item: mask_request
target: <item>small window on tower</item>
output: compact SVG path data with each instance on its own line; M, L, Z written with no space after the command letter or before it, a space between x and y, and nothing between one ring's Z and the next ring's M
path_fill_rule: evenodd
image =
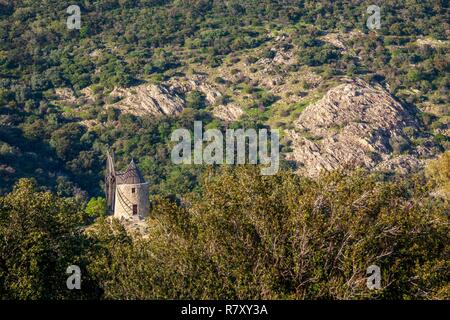
M133 205L133 215L137 215L137 205Z
M135 188L132 188L132 193L135 193Z

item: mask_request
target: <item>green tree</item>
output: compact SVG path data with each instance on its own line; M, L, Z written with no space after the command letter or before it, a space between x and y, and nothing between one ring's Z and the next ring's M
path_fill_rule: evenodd
M60 158L64 160L68 160L74 158L80 150L82 146L80 140L85 131L84 127L79 124L75 123L70 123L63 126L54 132L52 133L50 142L51 146L55 149L56 153Z
M187 107L195 109L202 109L205 107L206 103L205 95L202 93L198 91L192 91L186 94L186 103Z
M85 211L88 216L93 217L101 217L106 215L107 211L107 206L106 199L102 197L95 197L91 198L86 207Z
M17 182L12 192L0 198L0 295L2 299L49 299L80 298L93 297L97 291L87 275L83 279L83 291L73 292L67 289L66 284L67 275L66 270L69 265L77 265L85 271L86 261L83 257L88 246L88 242L82 233L80 227L83 223L84 217L80 203L73 199L59 198L51 193L38 191L32 180L22 179Z
M450 151L447 151L438 158L434 160L429 163L426 169L426 174L430 179L432 183L436 186L439 193L440 193L450 201Z

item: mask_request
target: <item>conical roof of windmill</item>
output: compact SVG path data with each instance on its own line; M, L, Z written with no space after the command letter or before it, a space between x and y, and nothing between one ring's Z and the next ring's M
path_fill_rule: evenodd
M126 170L122 172L117 172L116 175L116 183L119 184L138 184L145 183L145 181L140 171L133 160L132 160Z

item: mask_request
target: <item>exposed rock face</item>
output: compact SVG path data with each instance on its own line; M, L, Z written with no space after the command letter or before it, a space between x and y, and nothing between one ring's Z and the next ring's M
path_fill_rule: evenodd
M380 162L374 169L378 171L389 172L396 172L400 174L406 174L410 172L418 170L424 163L424 161L419 159L414 156L410 155L400 155L400 156Z
M214 108L213 113L214 116L219 119L230 122L235 121L239 119L243 113L243 111L240 107L233 104L229 104L227 105L220 105Z
M426 45L433 47L443 47L448 46L449 42L448 40L440 40L429 38L419 38L416 42L417 45L422 46L428 46Z
M169 89L174 92L178 92L179 93L184 94L191 91L197 91L201 92L206 96L206 100L209 104L213 104L217 102L218 98L222 96L220 92L210 84L207 81L207 76L194 75L191 79L186 79L174 78L168 81Z
M122 98L122 100L112 105L113 106L125 112L128 112L137 115L153 114L154 115L175 115L181 112L184 106L184 100L176 93L161 85L149 84L145 84L129 89L116 88L111 92L110 96Z
M55 96L58 101L65 101L70 103L74 103L76 102L76 98L74 94L73 90L72 90L68 88L56 88L55 91Z
M310 176L316 176L322 170L332 170L346 166L357 167L376 168L390 170L398 168L405 170L409 170L418 166L421 162L414 156L406 156L396 157L393 153L392 141L402 141L403 145L408 145L408 139L403 130L407 127L414 131L418 129L418 124L414 117L398 102L391 97L389 93L379 86L373 87L361 80L346 80L344 84L339 85L331 90L318 102L307 107L295 123L296 129L288 132L292 142L293 152L287 155L287 159L294 160L299 166L299 171ZM415 151L413 149L410 154L414 155Z
M60 103L73 106L81 104L93 103L95 100L95 95L91 88L87 87L80 90L79 95L76 95L74 91L70 88L64 87L66 88L56 88L54 95L54 100Z
M269 89L272 89L283 84L285 82L285 78L288 73L287 70L289 66L295 64L297 60L292 49L292 46L286 36L280 36L275 39L275 45L270 49L274 54L274 58L263 58L259 59L256 63L261 70L258 72L258 76L261 80L260 81L263 86Z
M342 49L340 50L346 51L347 49L348 48L344 45L343 41L338 33L329 33L324 36L321 37L322 40L331 44L337 48Z
M202 92L205 96L207 103L211 105L217 103L222 94L215 87L208 83L206 77L198 76L193 76L191 79L175 77L163 84L158 85L146 83L135 87L125 89L123 88L115 88L110 94L110 96L120 98L119 102L113 104L112 107L118 108L123 112L131 113L139 116L147 114L158 115L175 115L181 112L185 106L184 94L193 91L197 91ZM230 107L228 116L233 118L238 113L233 107Z
M360 31L352 31L348 33L329 33L319 38L322 40L329 43L337 48L341 50L342 53L348 53L348 49L346 45L347 42L352 39L357 38L364 37L365 35Z

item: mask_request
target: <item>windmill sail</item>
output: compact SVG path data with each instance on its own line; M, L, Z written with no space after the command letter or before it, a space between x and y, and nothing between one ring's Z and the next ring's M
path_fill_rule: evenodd
M109 150L107 153L106 167L105 180L105 194L107 203L107 207L109 212L114 212L115 197L116 181L116 175L114 165L114 155L109 153Z

